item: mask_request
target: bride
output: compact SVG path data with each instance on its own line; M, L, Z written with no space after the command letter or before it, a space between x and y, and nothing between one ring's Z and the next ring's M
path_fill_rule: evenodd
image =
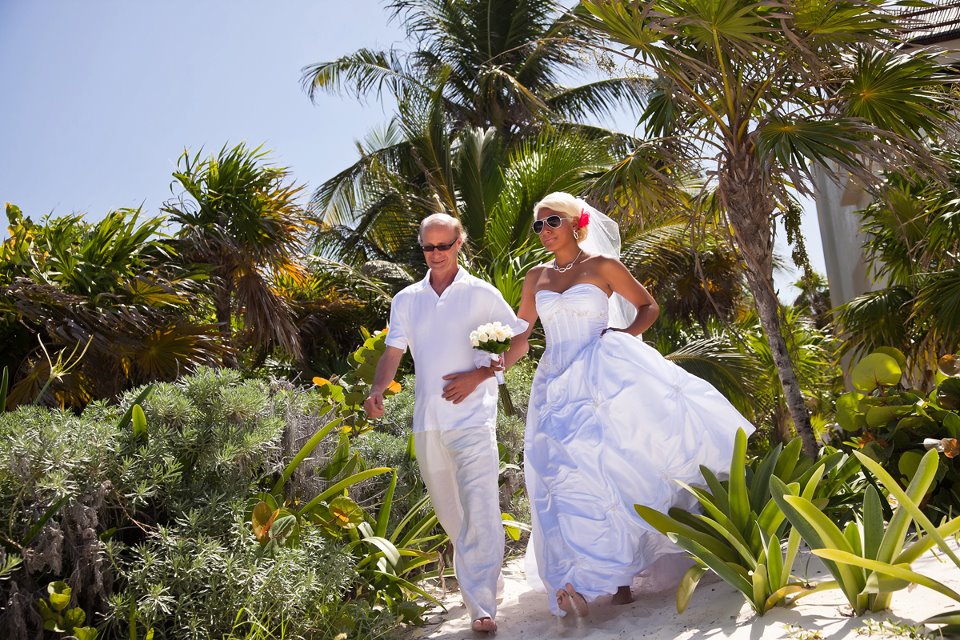
M551 593L550 608L555 615L586 615L588 602L610 593L615 604L631 603L634 577L649 570L656 561L679 550L664 536L648 526L633 509L639 503L664 512L673 505L691 509L695 500L674 481L702 484L699 464L715 470L727 469L738 426L750 434L754 428L714 387L668 361L637 337L654 323L660 311L655 300L618 259L620 242L617 223L568 193L552 193L535 205L533 229L555 260L530 270L525 279L518 317L528 322L527 332L514 338L514 358L527 351L527 338L539 315L546 333L546 348L533 379L525 436L525 474L532 515L532 554L528 548L528 582Z

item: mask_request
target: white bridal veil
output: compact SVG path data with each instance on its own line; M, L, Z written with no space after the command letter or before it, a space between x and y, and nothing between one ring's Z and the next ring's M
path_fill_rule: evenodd
M609 217L579 198L577 203L590 215L587 236L580 244L582 250L591 254L598 254L619 259L621 250L621 241L618 224ZM637 311L636 307L620 295L615 293L609 298L609 318L608 323L610 327L623 329L630 325L636 317Z

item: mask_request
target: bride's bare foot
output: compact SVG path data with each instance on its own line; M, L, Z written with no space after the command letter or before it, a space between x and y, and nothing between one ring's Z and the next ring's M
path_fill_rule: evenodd
M611 604L616 605L622 605L632 603L634 600L629 586L621 586L613 596L611 600Z
M497 629L496 621L489 617L483 617L472 621L472 628L474 632L495 633Z
M556 594L558 606L567 614L571 613L579 617L583 617L587 615L588 611L588 606L583 596L577 592L571 583L567 583L564 589L558 590Z

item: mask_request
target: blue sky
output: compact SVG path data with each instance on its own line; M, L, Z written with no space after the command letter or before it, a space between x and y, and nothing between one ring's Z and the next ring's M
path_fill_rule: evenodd
M0 198L19 204L26 214L86 212L99 217L113 208L142 206L153 214L170 195L170 176L183 149L215 151L226 143L263 144L274 152L275 163L291 167L298 181L315 185L355 160L354 141L386 117L378 104L363 108L351 99L324 95L315 107L300 87L301 67L367 46L388 47L404 36L376 1L289 0L284 2L165 0L161 2L46 0L39 2L1 0L0 5L0 80L4 89L0 109Z
M355 141L389 117L381 104L360 105L353 99L322 95L314 106L300 87L301 69L307 64L329 60L362 47L384 48L403 43L403 33L377 0L287 0L279 3L248 0L165 0L161 2L131 2L127 0L0 0L0 201L14 202L35 219L49 212L63 215L79 211L97 219L114 208L143 206L145 213L155 215L164 201L171 198L170 179L183 149L215 151L227 143L264 144L276 164L290 167L297 181L314 187L356 159ZM815 215L811 208L805 228L815 268L824 271ZM783 273L776 279L783 289L795 277ZM630 131L627 118L617 124Z

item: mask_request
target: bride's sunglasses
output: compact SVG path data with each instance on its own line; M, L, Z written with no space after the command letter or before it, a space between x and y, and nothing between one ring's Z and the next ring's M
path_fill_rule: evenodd
M535 233L540 234L543 229L545 224L555 229L561 227L563 220L559 215L554 214L549 216L544 219L534 221L532 226Z

